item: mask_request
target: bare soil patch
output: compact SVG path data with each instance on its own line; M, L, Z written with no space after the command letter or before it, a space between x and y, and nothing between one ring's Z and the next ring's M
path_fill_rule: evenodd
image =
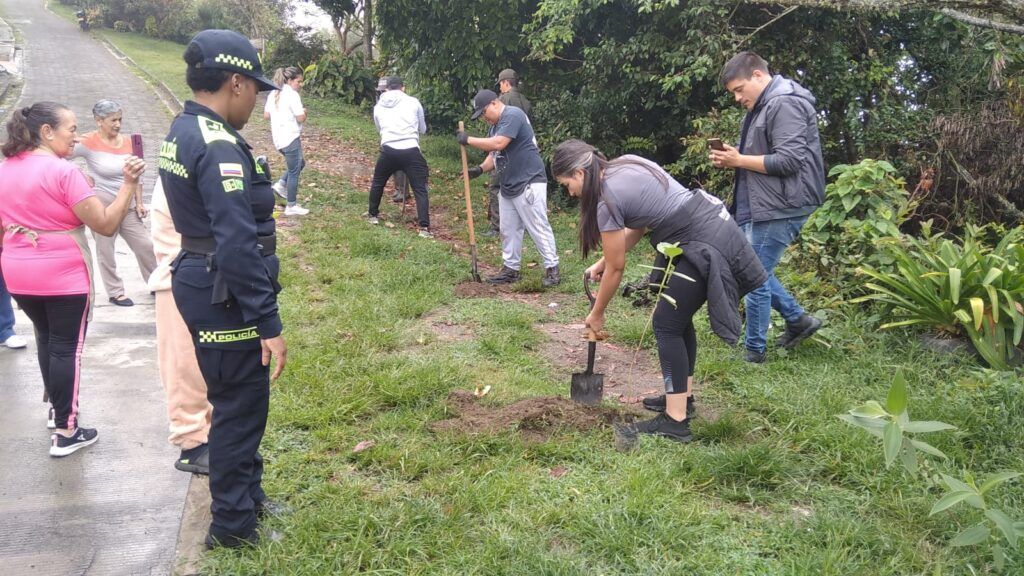
M502 407L493 407L483 404L469 392L455 391L448 395L447 405L456 417L433 423L430 427L437 432L451 432L463 434L493 433L512 429L520 433L527 441L545 441L558 431L586 431L610 427L615 424L636 421L637 413L605 406L584 406L562 397L551 396L528 398Z

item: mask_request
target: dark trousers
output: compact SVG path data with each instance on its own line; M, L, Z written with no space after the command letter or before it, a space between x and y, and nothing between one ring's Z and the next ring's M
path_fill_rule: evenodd
M206 258L189 256L178 261L172 280L172 291L179 310L192 335L199 366L207 385L207 397L213 407L212 421L208 439L212 522L209 535L219 541L250 538L256 530L256 507L267 498L261 487L263 463L258 451L266 427L269 404L269 367L263 365L260 339L243 319L237 304L210 304L214 272L206 271ZM217 334L234 336L218 339Z
M394 173L399 170L404 171L412 187L416 203L418 223L421 228L429 228L428 169L426 161L419 148L401 149L394 149L385 145L381 147L381 152L377 160L371 185L368 211L371 216L377 216L385 184Z
M696 312L703 306L707 296L706 281L692 264L680 255L676 260L675 271L693 278L695 282L673 275L663 293L675 299L676 307L661 297L657 302L652 321L658 347L659 358L667 394L688 392L688 377L693 375L696 361L697 342L692 320ZM658 266L664 259L659 259Z
M81 357L87 326L88 294L60 296L38 296L13 294L13 298L34 324L38 359L44 386L55 412L56 428L75 429L78 425L78 400L81 371Z
M496 171L492 171L493 176L491 178L488 187L488 202L487 209L488 221L490 225L490 229L496 232L500 232L500 203L499 199L500 189L500 180Z

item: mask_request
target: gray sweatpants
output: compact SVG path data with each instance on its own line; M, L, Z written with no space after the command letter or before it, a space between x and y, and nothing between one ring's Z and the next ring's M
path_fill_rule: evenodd
M135 256L144 282L148 280L157 264L148 228L143 220L137 214L133 204L125 218L113 236L109 237L94 233L99 271L108 296L115 298L125 294L123 281L118 274L116 266L115 243L117 237L121 236ZM106 205L111 204L115 198L98 194L97 196Z
M547 216L547 182L529 184L523 193L511 199L499 194L499 212L503 262L505 266L514 270L519 270L521 266L521 258L524 230L529 232L543 260L545 269L558 265L559 261L554 235Z

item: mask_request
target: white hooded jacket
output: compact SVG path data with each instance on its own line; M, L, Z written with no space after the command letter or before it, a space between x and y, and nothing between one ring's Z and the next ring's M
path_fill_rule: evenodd
M418 148L419 135L426 132L426 126L423 109L418 99L406 94L401 90L389 90L382 94L374 108L374 120L381 137L381 144L394 149L401 149Z

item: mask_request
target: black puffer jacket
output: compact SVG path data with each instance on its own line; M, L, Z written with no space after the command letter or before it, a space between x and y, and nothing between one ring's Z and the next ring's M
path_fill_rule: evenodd
M766 282L768 275L745 237L720 200L698 189L693 197L672 216L650 234L650 243L656 248L660 242L680 242L684 256L706 280L708 312L711 326L716 335L732 345L737 343L741 334L742 324L738 308L739 298ZM664 267L666 259L659 252L655 267Z
M816 98L805 88L796 82L781 76L775 75L744 119L739 150L744 155L764 156L766 174L740 169L736 171L734 198L740 195L739 187L745 188L749 206L750 221L757 222L808 215L824 202L825 173L815 108Z

